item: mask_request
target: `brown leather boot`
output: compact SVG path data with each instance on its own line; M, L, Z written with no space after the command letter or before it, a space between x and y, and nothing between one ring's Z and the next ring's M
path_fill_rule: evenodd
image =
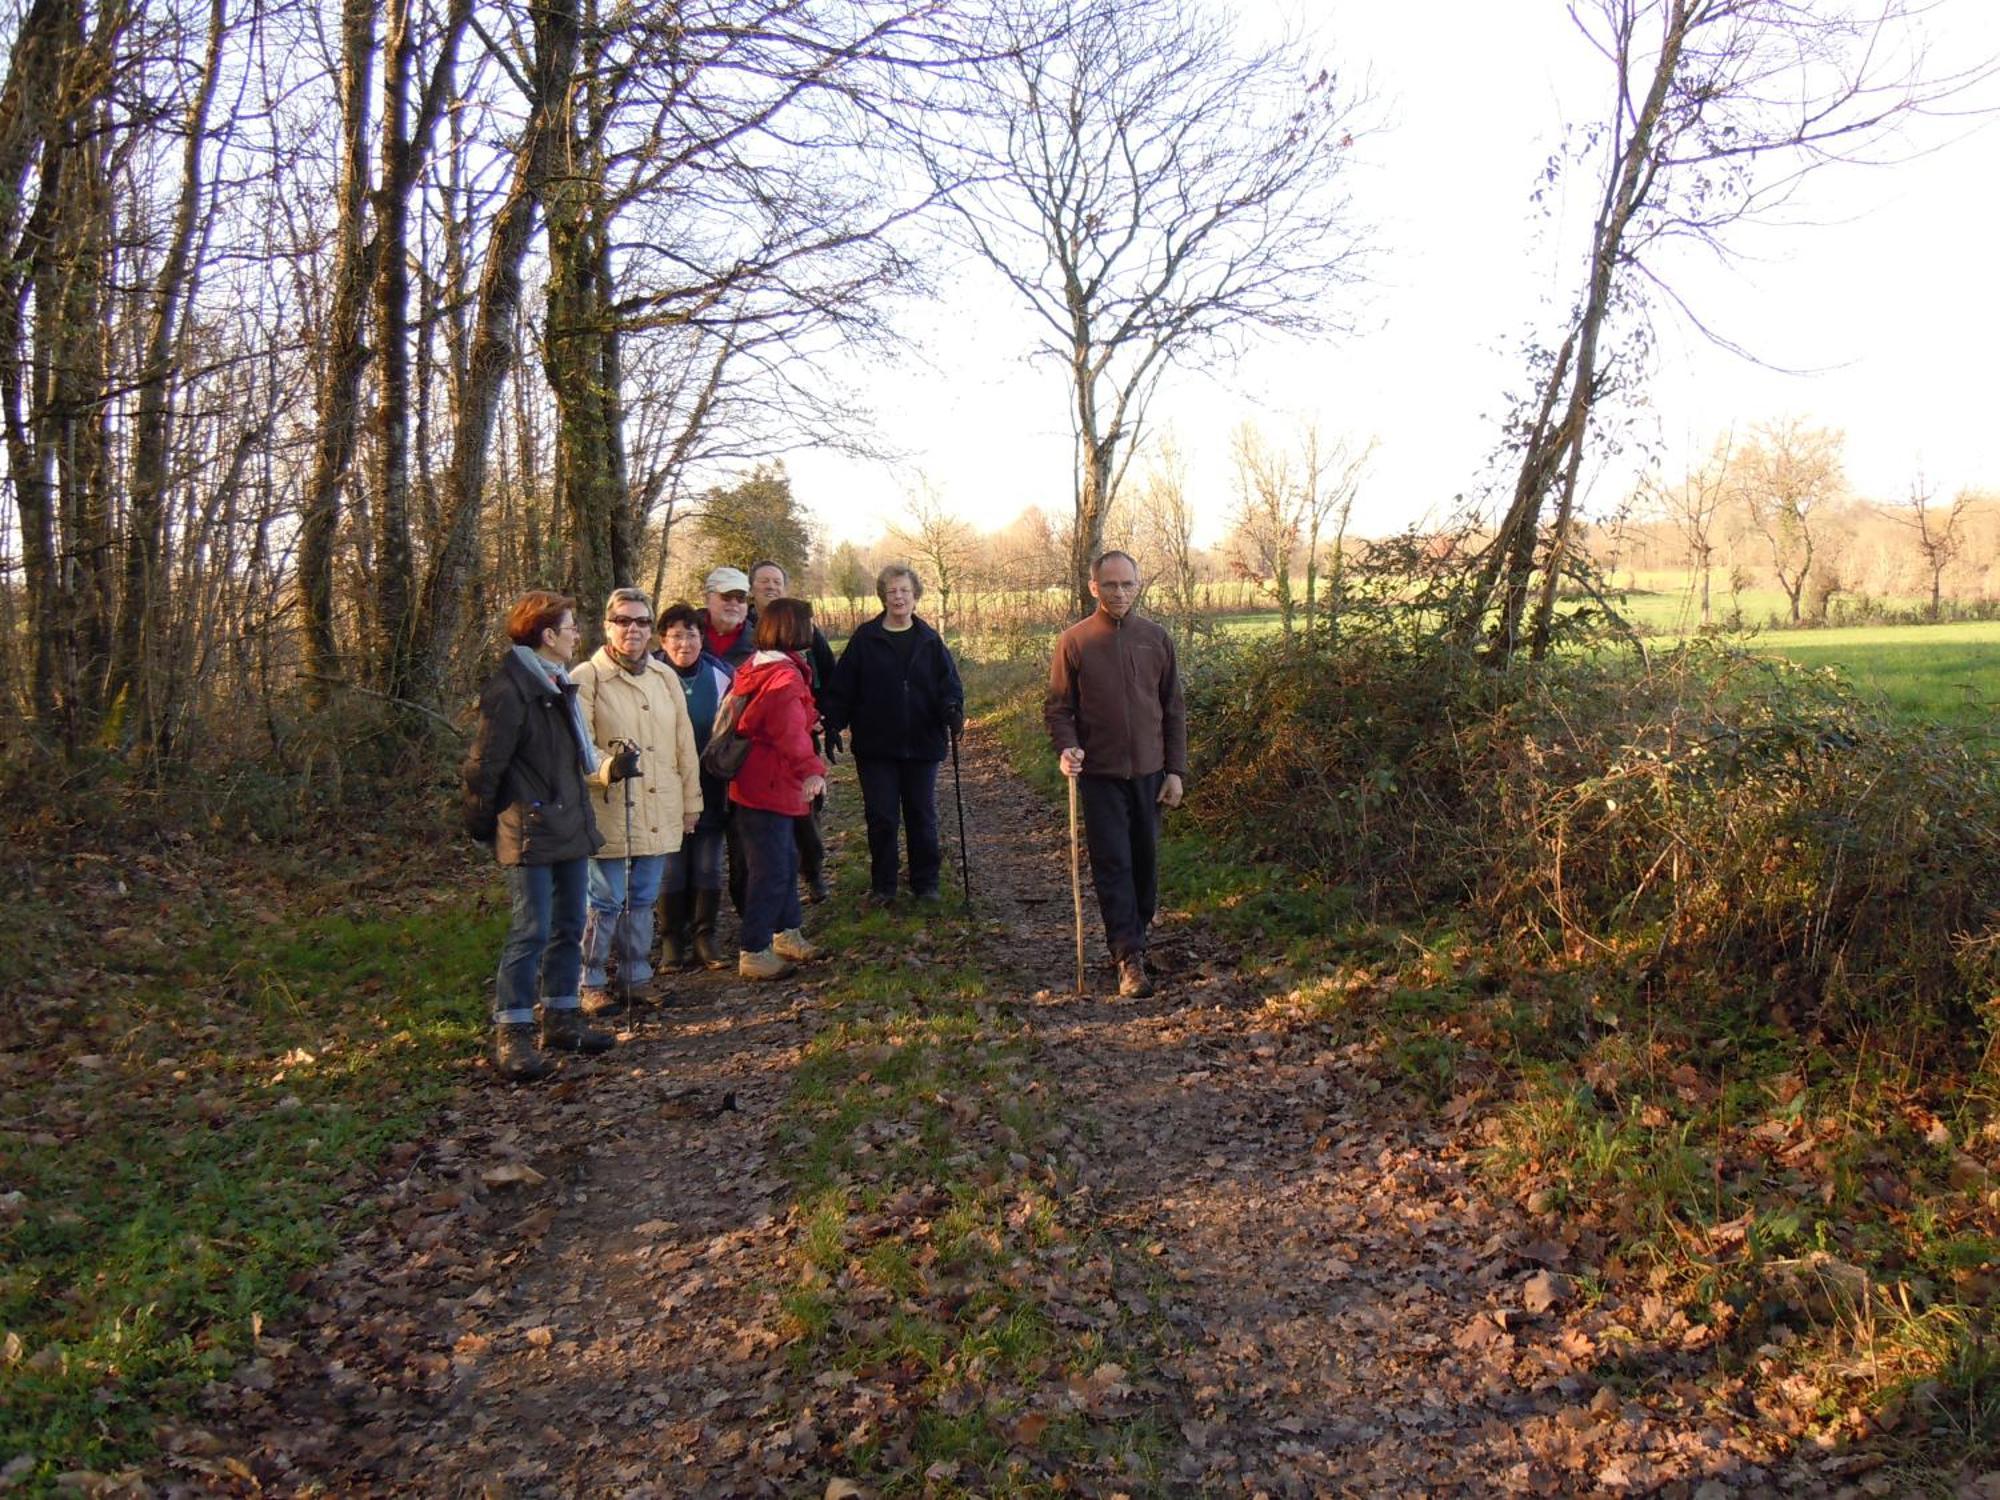
M596 1056L612 1049L617 1040L612 1033L589 1026L580 1007L568 1007L559 1009L543 1009L541 1024L541 1040L543 1048Z
M498 1076L510 1082L533 1082L544 1078L556 1070L556 1062L545 1055L538 1043L533 1023L497 1023L493 1031L490 1054L491 1065Z

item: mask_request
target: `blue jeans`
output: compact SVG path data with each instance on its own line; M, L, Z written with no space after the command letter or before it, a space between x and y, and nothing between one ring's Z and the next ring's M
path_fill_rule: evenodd
M579 981L582 965L581 940L585 924L589 859L579 858L551 865L503 866L503 872L511 903L510 920L498 971L494 1015L495 1023L532 1023L538 995L547 1011L579 1007Z
M938 892L942 862L935 794L937 761L855 757L855 766L862 796L871 868L871 887L878 895L894 897L897 889L899 821L907 831L911 889L920 896Z
M615 947L621 987L630 989L644 984L652 978L650 952L653 935L655 906L669 855L636 856L630 860L631 885L629 910L626 903L626 859L592 858L589 873L589 914L583 938L583 984L592 989L605 987L607 962Z
M724 829L720 824L684 836L681 850L666 857L666 870L663 888L669 892L679 892L684 890L721 891L724 883L723 863L725 835Z
M775 932L799 927L803 919L797 884L798 854L792 819L789 815L737 805L732 812L745 858L746 874L744 907L739 928L738 946L746 952L760 952L770 947Z

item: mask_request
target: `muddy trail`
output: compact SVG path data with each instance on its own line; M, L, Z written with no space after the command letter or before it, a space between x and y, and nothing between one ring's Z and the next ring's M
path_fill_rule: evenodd
M1473 1110L1438 1111L1405 1095L1369 1047L1288 1021L1239 977L1235 957L1171 910L1156 929L1157 996L1117 1001L1086 892L1092 995L1075 996L1065 825L976 728L967 741L964 785L982 952L993 1004L1025 1022L1030 1046L1077 1130L1060 1212L1111 1269L1086 1315L1120 1356L1119 1411L1165 1434L1155 1469L1140 1482L1088 1471L1041 1473L1046 1493L1207 1495L1877 1493L1870 1458L1793 1446L1771 1395L1718 1386L1706 1335L1660 1296L1585 1295L1596 1248L1557 1219L1487 1195L1471 1165L1479 1134ZM794 1358L781 1292L798 1234L776 1119L804 1045L829 1022L824 962L771 986L700 974L626 1028L620 1048L539 1088L474 1087L375 1185L369 1227L299 1290L306 1314L260 1337L256 1360L208 1392L208 1426L167 1436L175 1473L190 1489L357 1495L859 1495L838 1455L858 1416L826 1374ZM836 780L835 859L861 862L857 790L845 766ZM904 1492L981 1493L976 1474L915 1476ZM955 879L948 768L939 791Z

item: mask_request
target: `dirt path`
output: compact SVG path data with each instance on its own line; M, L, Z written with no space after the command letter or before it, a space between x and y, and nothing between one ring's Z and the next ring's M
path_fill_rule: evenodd
M1567 1493L1814 1494L1842 1488L1837 1456L1775 1456L1752 1414L1715 1422L1702 1337L1660 1302L1584 1301L1573 1278L1589 1250L1510 1203L1492 1201L1468 1175L1466 1134L1398 1100L1366 1049L1276 1021L1200 936L1165 913L1155 949L1167 982L1146 1003L1072 997L1064 828L976 733L965 770L975 887L990 926L995 998L1026 1008L1047 1070L1084 1117L1089 1148L1065 1216L1104 1233L1114 1250L1116 1340L1152 1366L1136 1386L1169 1433L1162 1493L1255 1495ZM577 1063L551 1088L473 1088L426 1146L405 1149L378 1193L380 1215L304 1292L310 1317L209 1396L218 1431L255 1435L248 1447L188 1435L176 1464L198 1487L254 1476L274 1492L536 1495L821 1495L827 1483L809 1376L786 1361L776 1296L790 1238L773 1118L820 1011L811 971L799 985L755 988L704 975L603 1061ZM1107 977L1091 914L1094 983Z

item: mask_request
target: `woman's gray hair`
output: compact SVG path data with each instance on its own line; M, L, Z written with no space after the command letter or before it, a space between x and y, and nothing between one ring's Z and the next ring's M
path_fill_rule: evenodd
M604 608L604 616L608 620L617 605L624 603L635 603L643 606L649 616L653 613L650 597L645 591L632 587L620 587L612 590L607 597Z
M881 569L876 580L876 591L879 599L886 607L886 591L891 579L900 576L910 580L914 600L920 600L924 593L924 584L913 568L902 564L891 564Z

